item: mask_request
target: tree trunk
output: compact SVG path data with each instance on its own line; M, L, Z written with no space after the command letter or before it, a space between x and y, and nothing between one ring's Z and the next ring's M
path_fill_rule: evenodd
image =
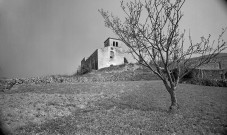
M171 99L171 105L169 109L170 109L171 112L173 110L174 111L178 109L178 105L176 95L174 90L176 89L172 88L167 91L169 92Z
M170 95L171 99L171 106L169 107L169 111L173 112L171 111L175 112L178 108L178 105L176 95L175 93L176 87L172 86L174 85L169 85L166 80L163 80L163 82L166 88Z

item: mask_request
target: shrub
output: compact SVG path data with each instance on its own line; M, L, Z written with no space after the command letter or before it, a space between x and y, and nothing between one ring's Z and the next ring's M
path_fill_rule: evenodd
M200 79L200 83L205 86L219 86L217 84L217 80L204 79Z
M199 85L209 86L222 87L227 87L227 80L220 80L214 79L210 79L204 78L206 79L197 78L193 78L185 82L187 83Z
M217 83L218 86L221 87L227 87L227 79L226 81L222 80L219 80Z

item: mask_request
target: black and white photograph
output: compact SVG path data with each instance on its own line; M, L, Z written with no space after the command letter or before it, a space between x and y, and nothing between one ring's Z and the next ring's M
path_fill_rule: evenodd
M227 135L227 0L221 0L0 0L0 134L7 135Z

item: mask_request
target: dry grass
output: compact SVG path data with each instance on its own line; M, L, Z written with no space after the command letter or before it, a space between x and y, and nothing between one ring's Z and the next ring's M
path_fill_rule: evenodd
M225 88L201 86L185 84L181 84L178 89L177 94L180 105L180 110L175 114L170 114L167 110L170 104L169 96L165 89L160 81L134 81L130 82L117 82L113 83L109 82L103 83L52 84L44 85L23 85L1 94L0 99L4 123L10 127L12 132L16 134L69 134L141 134L227 134L227 92Z

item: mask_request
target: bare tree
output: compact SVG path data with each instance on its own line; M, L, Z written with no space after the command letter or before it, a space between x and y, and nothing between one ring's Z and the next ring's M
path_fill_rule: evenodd
M139 63L148 68L160 78L164 84L171 98L171 103L170 110L176 110L178 106L177 100L175 92L177 88L180 79L191 70L196 68L209 62L222 51L226 49L226 45L222 37L226 29L223 29L221 33L218 38L217 42L214 41L210 42L211 36L205 37L201 37L201 41L198 43L193 43L191 36L189 31L189 45L185 46L185 30L180 31L179 24L183 16L181 9L185 2L185 0L175 0L174 2L169 0L151 0L139 1L136 0L132 2L127 2L121 1L121 7L125 14L125 19L123 23L119 17L115 17L107 11L102 10L104 9L99 10L104 19L106 27L110 28L129 48L134 57ZM195 55L201 55L196 61L191 59Z

